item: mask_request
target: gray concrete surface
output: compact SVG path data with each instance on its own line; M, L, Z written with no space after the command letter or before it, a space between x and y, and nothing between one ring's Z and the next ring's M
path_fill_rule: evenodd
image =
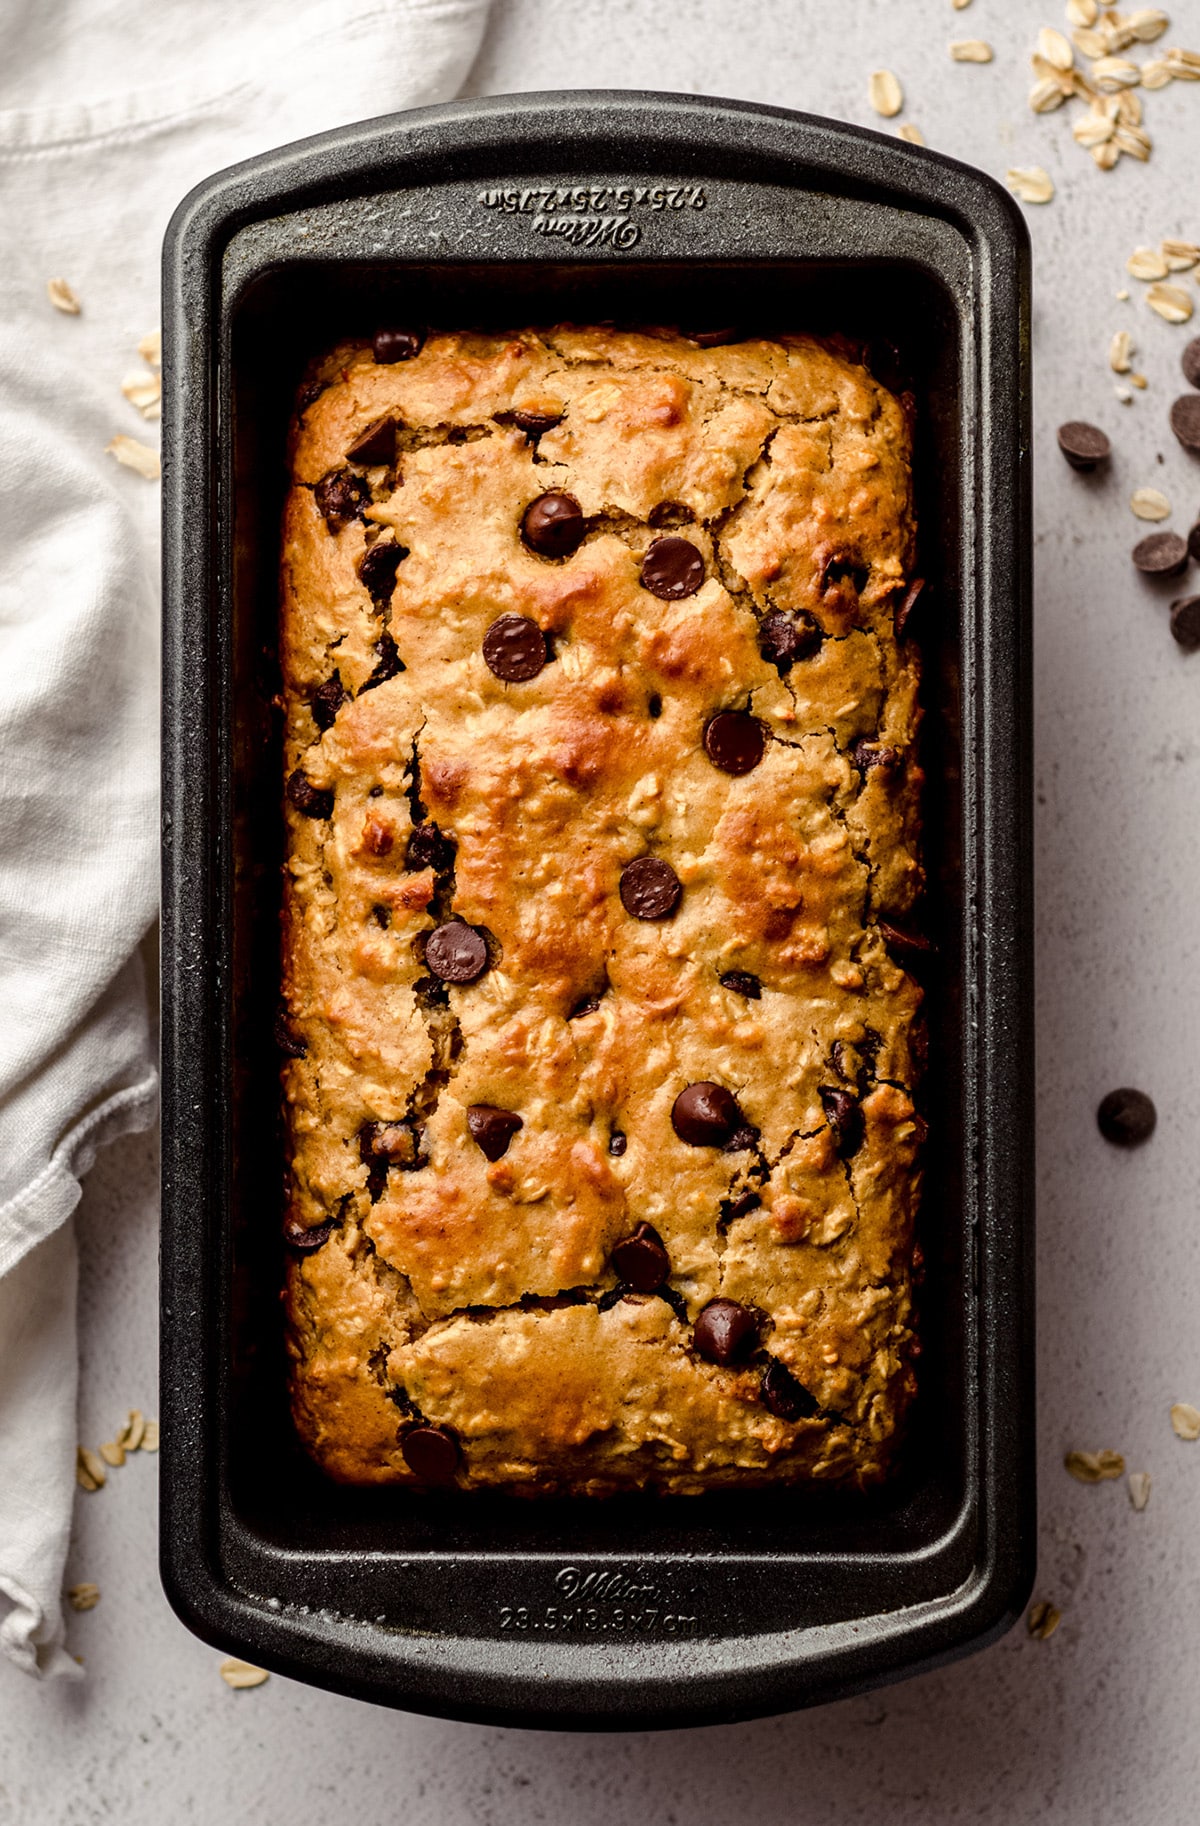
M1127 557L1140 528L1126 502L1139 483L1164 488L1183 531L1200 509L1200 471L1165 427L1187 331L1154 319L1122 265L1133 245L1172 233L1200 237L1200 85L1146 96L1154 159L1102 175L1073 143L1065 118L1027 112L1028 54L1040 24L1063 25L1062 0L977 0L961 14L945 0L825 0L820 4L685 0L658 8L622 0L499 0L471 92L562 86L654 87L751 97L867 122L866 73L881 64L898 72L929 143L1001 175L1009 163L1043 163L1059 187L1051 206L1029 212L1036 253L1037 633L1041 1571L1037 1591L1063 1607L1062 1627L1044 1644L1019 1630L977 1658L878 1694L791 1718L693 1733L577 1739L441 1723L371 1709L274 1678L258 1691L229 1693L217 1676L217 1658L173 1619L157 1586L153 1460L139 1457L79 1507L70 1576L100 1583L102 1603L71 1625L87 1680L39 1688L0 1667L0 1820L4 1826L229 1821L467 1826L623 1822L928 1826L1036 1819L1050 1826L1172 1826L1196 1818L1200 1754L1200 1581L1196 1572L1200 1449L1171 1435L1169 1403L1200 1398L1200 1214L1197 1210L1197 954L1200 656L1184 659L1166 633L1165 591L1139 582ZM155 1409L154 1146L146 1139L116 1145L91 1174L82 1211L83 1438L105 1438L129 1404ZM1159 1102L1160 1131L1140 1154L1118 1156L1098 1138L1092 1116L1099 1095L1119 1082L1143 1085ZM1115 1446L1155 1480L1148 1510L1135 1515L1122 1484L1083 1488L1060 1468L1065 1448ZM1069 473L1054 450L1053 427L1071 415L1098 419L1117 441L1112 476L1091 484ZM1133 328L1149 388L1128 407L1115 402L1105 351L1118 326ZM1200 5L1164 0L1174 22L1164 42L1200 45ZM945 46L968 35L994 43L992 66L954 66Z

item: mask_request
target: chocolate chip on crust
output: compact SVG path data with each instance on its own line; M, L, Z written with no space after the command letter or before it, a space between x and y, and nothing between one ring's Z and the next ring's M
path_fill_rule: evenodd
M526 617L513 613L507 613L494 620L487 629L482 644L483 657L490 671L503 682L526 682L536 677L547 664L548 655L545 637L537 623Z
M698 1316L693 1327L693 1344L698 1354L706 1360L721 1366L728 1366L748 1355L758 1339L759 1322L750 1310L738 1302L724 1298L717 1298L709 1303Z
M719 979L721 986L748 999L757 1001L761 999L762 987L760 979L752 973L734 970L722 974Z
M457 852L456 840L442 832L436 823L427 821L416 826L410 835L406 849L405 866L407 870L418 871L431 868L438 873L447 872L453 865Z
M310 704L313 719L319 729L325 732L332 726L338 710L347 697L339 672L335 670L331 677L314 691Z
M407 548L397 542L381 540L372 545L365 553L358 566L358 576L377 606L384 607L390 602L395 586L399 565L408 554Z
M735 1097L725 1086L709 1081L698 1081L687 1086L676 1098L672 1110L672 1125L679 1138L690 1145L723 1148L745 1124L743 1114Z
M631 1235L617 1244L611 1252L612 1265L619 1277L637 1292L650 1293L656 1291L668 1277L670 1270L669 1256L657 1231L646 1222L640 1222Z
M593 992L584 995L573 1004L566 1017L568 1021L574 1021L596 1012L600 1007L602 996L602 992Z
M420 1424L406 1429L401 1438L401 1452L410 1470L422 1481L437 1485L453 1484L459 1468L460 1454L458 1443L449 1429L425 1424Z
M684 599L696 593L704 582L705 568L703 556L691 540L672 534L654 540L641 563L640 579L643 586L658 598L671 601Z
M903 636L918 600L926 586L925 579L916 577L909 585L894 615L894 626L896 637L899 638Z
M737 777L749 773L761 762L765 750L766 732L760 720L747 712L723 711L712 717L704 729L703 746L711 762L722 772Z
M619 886L619 895L624 908L631 916L644 921L655 921L672 915L678 906L682 893L682 885L672 866L662 858L643 856L633 860L622 869Z
M682 328L680 332L681 336L703 348L713 347L740 340L740 331L734 325L712 328Z
M378 330L373 337L373 356L376 363L389 364L414 358L425 344L426 332L422 329L391 329Z
M819 1411L819 1404L779 1359L770 1358L760 1384L760 1397L765 1407L776 1417L789 1421L809 1418Z
M1187 541L1177 533L1169 531L1159 531L1146 536L1132 550L1132 562L1143 575L1154 577L1172 577L1181 575L1187 567L1189 554ZM1200 403L1200 393L1196 398Z
M322 1246L338 1226L334 1220L327 1220L314 1226L303 1226L290 1212L285 1215L283 1226L284 1241L292 1249L301 1253L311 1253Z
M608 1146L609 1154L615 1157L623 1156L626 1152L628 1143L626 1134L618 1129L613 1129L610 1135Z
M338 533L348 523L358 517L371 501L371 494L366 482L348 469L330 471L314 485L313 493L315 503L331 532Z
M765 660L776 665L781 673L786 672L795 661L811 656L821 645L822 631L815 618L805 610L798 610L792 616L777 610L765 616L759 628L759 650Z
M275 1018L273 1030L274 1039L277 1047L285 1056L293 1058L303 1058L307 1056L308 1049L305 1041L292 1030L286 1007L280 1007Z
M1084 421L1071 421L1059 426L1057 437L1060 450L1071 467L1080 471L1090 471L1107 462L1111 455L1111 444L1108 436L1099 428Z
M393 418L385 417L372 423L346 451L347 461L364 466L393 465L396 456L397 424Z
M878 767L888 768L893 766L900 760L900 751L895 747L870 741L866 738L860 738L852 744L851 755L855 766L864 773L873 768Z
M573 495L560 491L548 491L535 499L526 509L521 522L521 536L528 547L543 557L564 558L575 552L584 537L585 523L579 502Z
M877 929L888 951L907 968L932 955L935 948L931 940L922 934L904 930L884 921L877 921Z
M1134 1088L1124 1087L1108 1093L1101 1102L1097 1111L1097 1124L1104 1138L1115 1145L1127 1148L1142 1144L1153 1134L1158 1117L1155 1106L1148 1094Z
M539 413L530 411L517 410L512 413L512 423L532 441L536 439L559 424L562 418L562 414Z
M863 1141L864 1125L861 1107L857 1099L846 1090L837 1086L820 1088L819 1095L826 1118L833 1135L839 1158L848 1159L857 1151Z
M488 1160L494 1162L503 1157L516 1133L523 1128L523 1119L515 1112L489 1105L470 1105L467 1110L467 1126L473 1138Z
M378 657L374 670L360 688L359 695L378 686L405 671L406 667L399 654L394 639L386 630L374 644L374 650Z
M1200 594L1173 601L1170 612L1170 629L1175 640L1185 652L1194 652L1200 649Z
M1171 406L1169 416L1171 428L1180 443L1189 451L1200 452L1200 391L1179 397Z
M734 1131L724 1145L724 1152L729 1153L743 1152L755 1148L759 1139L760 1131L751 1124L742 1123Z
M487 946L481 934L462 920L455 918L439 926L429 935L425 950L425 961L432 974L441 981L461 985L474 983L488 968Z
M320 789L314 786L301 769L296 769L289 775L286 786L286 797L296 810L306 816L316 819L327 819L333 814L334 794L333 789Z

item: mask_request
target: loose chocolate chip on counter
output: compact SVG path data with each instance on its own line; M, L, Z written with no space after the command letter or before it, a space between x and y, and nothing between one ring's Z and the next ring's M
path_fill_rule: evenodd
M371 501L370 491L365 481L346 468L330 472L314 485L314 500L331 532L338 533L347 524L359 516Z
M374 644L374 650L378 657L376 666L369 677L360 688L359 695L384 683L407 670L400 657L394 640L390 633L385 631Z
M467 1126L473 1138L488 1160L494 1162L503 1157L516 1133L523 1128L523 1119L515 1112L488 1105L479 1104L467 1107Z
M1168 531L1160 531L1147 535L1133 548L1132 559L1135 566L1142 574L1153 577L1173 577L1182 574L1188 563L1188 544L1181 535Z
M1140 1090L1124 1087L1112 1091L1103 1098L1097 1110L1097 1123L1103 1137L1112 1144L1123 1147L1134 1147L1148 1140L1154 1131L1157 1119L1156 1107L1150 1097Z
M547 663L548 655L545 637L538 624L526 617L508 612L492 622L484 635L482 650L485 662L493 674L504 682L527 682L537 676Z
M1188 539L1188 547L1190 556L1200 563L1200 520L1189 530Z
M819 1405L811 1394L796 1379L783 1363L771 1357L763 1375L760 1387L760 1396L764 1406L776 1417L789 1421L809 1418L819 1411Z
M682 600L696 593L704 582L705 568L703 556L691 541L678 535L666 535L652 542L642 562L640 578L643 587L662 600Z
M639 920L652 921L671 916L679 905L683 886L671 865L663 859L643 855L624 866L620 877L619 895L626 912Z
M364 466L393 465L396 456L397 424L393 418L383 417L369 426L346 452L347 461Z
M286 786L286 796L295 809L304 815L316 819L327 819L332 815L334 796L333 789L319 789L312 784L301 769L296 769L289 776Z
M549 491L536 498L525 511L521 524L521 535L526 545L540 555L551 558L564 558L573 554L583 539L585 524L580 504L573 495L559 491Z
M1191 452L1200 453L1200 391L1179 397L1170 408L1169 419L1171 428L1179 442Z
M1083 421L1070 421L1060 426L1057 435L1060 450L1072 468L1081 471L1090 471L1107 462L1111 455L1111 444L1109 438L1100 428Z
M608 1147L609 1154L615 1157L623 1156L627 1149L628 1142L625 1133L615 1128L610 1135Z
M335 670L331 677L315 690L310 703L311 713L318 728L323 731L329 730L335 720L337 712L347 697L339 672Z
M721 986L748 999L755 1000L761 999L762 987L760 979L752 973L734 970L722 974L719 979Z
M373 341L373 355L376 363L389 364L414 358L419 353L425 342L425 331L416 329L381 329L375 333Z
M1181 359L1182 370L1186 379L1193 387L1200 388L1200 336L1190 341L1184 349Z
M416 871L430 868L439 873L449 870L453 865L457 851L456 840L442 832L435 822L423 822L414 828L408 840L405 863L406 869Z
M723 1148L745 1124L743 1113L735 1097L726 1087L710 1081L701 1081L688 1085L675 1099L671 1114L672 1125L679 1138L690 1145Z
M1200 594L1173 601L1170 612L1170 629L1175 640L1185 652L1194 652L1200 649Z
M889 768L894 766L900 759L900 752L896 747L880 744L861 737L852 744L851 754L855 766L864 773L875 767Z
M422 1424L407 1429L401 1437L401 1451L410 1470L421 1480L431 1484L448 1485L453 1483L459 1468L460 1457L458 1445L453 1435L448 1429Z
M303 1226L290 1212L284 1217L283 1232L285 1243L291 1248L301 1253L311 1253L322 1246L338 1226L334 1220L327 1220L315 1226Z
M722 1366L728 1366L748 1355L758 1340L759 1322L751 1311L736 1301L718 1297L709 1303L698 1316L693 1327L693 1344L698 1354L706 1360Z
M657 1231L646 1222L640 1222L632 1234L617 1244L611 1254L612 1265L621 1279L637 1292L652 1293L662 1286L670 1271L669 1257Z
M561 422L562 414L547 414L518 410L512 414L513 424L531 440L535 440Z
M760 720L747 712L723 711L712 717L704 729L703 746L710 760L721 771L735 777L747 774L760 764L765 750L766 732Z
M597 992L585 995L572 1006L566 1017L568 1021L574 1021L595 1012L600 1008L601 994Z
M832 1132L839 1157L847 1160L856 1153L863 1140L864 1124L861 1107L857 1099L841 1087L820 1087L819 1094L826 1119Z
M432 974L441 981L461 985L474 983L488 968L488 956L486 944L480 933L460 919L453 919L433 930L426 943L425 961Z
M797 610L793 616L776 610L764 617L759 630L759 646L762 657L785 673L796 660L811 656L821 644L822 632L815 618L805 610Z
M400 563L408 555L407 548L397 542L381 540L372 545L365 553L358 566L358 575L377 606L386 607L392 596Z
M274 1023L273 1034L276 1046L286 1056L292 1058L302 1058L307 1056L307 1043L291 1029L287 1008L281 1007L277 1012Z
M878 921L877 928L889 952L907 968L932 955L934 948L932 941L922 934L916 932L903 930L885 921Z
M925 578L916 578L909 585L901 602L894 614L894 627L897 638L902 637L918 601L926 586Z

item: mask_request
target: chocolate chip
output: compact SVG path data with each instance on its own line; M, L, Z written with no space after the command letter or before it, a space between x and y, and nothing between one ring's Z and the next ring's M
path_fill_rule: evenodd
M762 987L760 980L752 973L734 970L722 974L719 979L721 986L748 999L757 1000L761 999Z
M1170 627L1173 637L1185 652L1194 652L1200 649L1200 594L1173 601L1170 612Z
M385 631L374 644L374 650L378 656L377 664L369 677L360 688L359 695L375 687L404 672L406 669L400 657L394 640L390 633Z
M755 769L762 759L765 750L766 732L760 720L747 712L723 711L711 718L704 731L703 744L708 757L719 770L731 776L742 776Z
M865 738L860 738L852 744L851 753L855 766L864 773L873 768L878 767L888 768L893 766L900 760L900 751L895 747L872 742Z
M649 524L656 529L666 526L674 526L694 523L695 515L692 509L685 504L669 501L664 501L655 505L650 511L648 517Z
M381 329L375 333L373 340L373 355L376 363L389 364L414 358L419 353L425 342L425 331L413 329Z
M406 1429L401 1438L401 1450L406 1463L415 1476L427 1483L438 1485L449 1485L453 1483L458 1472L460 1457L457 1441L449 1429L423 1424Z
M532 441L561 423L562 414L547 414L517 410L512 415L513 424Z
M681 898L682 886L673 868L663 859L643 855L624 866L619 885L620 899L626 911L633 917L647 921L662 919L674 913Z
M494 1162L503 1157L516 1133L523 1128L523 1120L517 1113L490 1105L478 1104L467 1108L467 1125L473 1138L488 1160Z
M390 928L391 914L390 910L385 904L377 903L372 906L371 916L377 925L384 930Z
M1126 1087L1114 1090L1105 1096L1097 1109L1097 1122L1102 1136L1112 1144L1123 1147L1134 1147L1148 1140L1154 1131L1157 1119L1156 1107L1150 1097L1140 1090Z
M378 606L386 606L391 600L400 563L408 554L407 548L395 541L377 541L365 553L358 566L358 576Z
M797 660L811 656L821 644L822 632L815 618L805 610L798 610L792 616L776 610L764 617L759 630L759 649L763 658L785 672Z
M492 622L484 635L482 650L486 664L495 676L505 682L526 682L536 677L545 666L548 658L545 636L537 623L526 617L508 612Z
M347 461L365 466L392 465L396 457L397 423L393 418L384 417L371 424L346 452Z
M661 695L657 693L652 693L648 700L647 711L650 718L656 720L662 715L663 707L663 701Z
M680 331L680 335L702 347L711 347L739 340L739 330L732 326L713 328L687 328Z
M1072 468L1081 471L1090 471L1109 460L1111 453L1110 438L1099 428L1084 421L1070 421L1060 426L1057 435L1060 450Z
M846 1048L845 1042L840 1039L835 1039L831 1045L830 1054L830 1059L834 1069L843 1082L850 1083L854 1082L854 1075L847 1069Z
M285 1243L294 1250L301 1253L311 1253L322 1246L338 1226L334 1220L327 1220L314 1226L303 1226L290 1212L285 1215L283 1229Z
M330 472L314 485L314 500L332 533L337 533L348 523L358 517L371 501L370 491L365 481L346 468Z
M809 1418L819 1411L819 1405L812 1395L796 1379L779 1359L770 1358L760 1384L760 1397L765 1407L776 1417L789 1421Z
M756 1148L760 1131L750 1124L743 1123L737 1127L724 1145L723 1151L727 1153L743 1152Z
M688 1085L675 1099L671 1116L672 1125L679 1138L690 1145L723 1148L744 1125L744 1117L737 1100L726 1087L710 1081L700 1081Z
M734 1221L748 1214L761 1206L762 1200L758 1193L750 1190L746 1190L736 1196L722 1202L722 1216L727 1222Z
M425 961L433 975L441 981L461 985L474 983L488 968L487 947L481 934L460 919L453 919L433 930L426 943Z
M618 1129L614 1129L610 1135L608 1147L609 1154L615 1157L624 1156L628 1143L626 1134Z
M1188 549L1186 540L1176 532L1160 531L1145 536L1132 550L1132 562L1142 574L1153 577L1171 577L1180 575L1186 569L1188 561Z
M826 559L822 568L819 585L822 594L832 587L836 589L844 583L848 583L855 596L861 594L869 579L869 565L864 565L852 554L837 552Z
M1181 359L1182 370L1186 379L1193 387L1200 388L1200 336L1189 342L1183 352Z
M457 851L457 841L443 833L435 822L423 822L414 828L408 840L405 863L406 869L416 871L430 868L439 873L447 872L453 865Z
M282 1007L276 1013L273 1031L276 1046L285 1056L293 1058L302 1058L307 1056L307 1043L293 1032L291 1028L287 1009Z
M526 545L540 555L551 558L566 558L578 548L584 535L585 523L580 504L573 495L558 491L551 491L543 494L533 501L525 511L521 524L521 535Z
M1200 452L1200 392L1179 397L1171 406L1169 416L1171 428L1180 443L1189 451Z
M895 611L894 620L894 627L897 638L903 636L918 600L926 586L925 579L917 578L910 583L900 604Z
M633 1233L615 1246L611 1255L612 1264L618 1276L636 1292L651 1293L657 1290L668 1277L670 1270L669 1256L657 1231L646 1222L640 1222Z
M665 535L651 544L641 564L640 579L643 587L662 600L682 600L696 593L704 582L705 568L703 556L690 540L676 535Z
M570 1010L567 1016L568 1021L574 1021L597 1011L600 1005L601 999L601 993L590 993L579 999Z
M934 947L931 940L919 933L903 930L887 922L878 921L877 929L885 945L898 961L907 966L914 964L934 953Z
M707 1361L723 1366L728 1366L748 1355L758 1340L759 1323L749 1309L734 1300L718 1298L709 1303L698 1316L693 1327L693 1344L698 1354Z
M1191 557L1200 563L1200 520L1189 530L1188 539L1188 547Z
M312 784L301 769L296 769L289 776L286 786L286 796L295 809L304 815L316 819L327 819L332 815L334 796L333 789L319 789Z
M820 1100L840 1158L847 1159L853 1156L861 1145L864 1133L864 1122L860 1103L848 1091L840 1087L821 1087L819 1091Z
M316 689L310 701L311 714L318 728L323 731L328 730L335 720L337 712L347 696L339 672L335 670L331 677Z

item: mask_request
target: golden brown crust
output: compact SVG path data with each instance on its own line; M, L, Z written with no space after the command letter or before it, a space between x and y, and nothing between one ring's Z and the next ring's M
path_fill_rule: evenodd
M346 1481L412 1480L401 1438L416 1418L454 1433L464 1485L598 1492L632 1485L680 1491L781 1479L867 1482L882 1474L910 1392L912 1227L919 1182L913 1046L921 994L887 929L907 926L920 890L917 656L893 621L913 567L909 432L904 408L846 353L801 336L703 349L676 335L570 328L545 333L432 335L415 359L379 365L358 345L335 351L295 425L284 537L282 632L289 779L283 993L296 1051L286 1066L293 1229L333 1224L323 1246L292 1258L288 1290L297 1425L320 1463ZM731 1088L754 1135L734 1153L681 1141L670 1116L678 1093L698 1080ZM713 1298L735 1299L757 1315L761 1348L737 1368L702 1360L690 1328ZM537 623L554 656L533 679L505 684L482 657L486 630L506 613ZM490 965L475 982L439 989L423 958L428 933L452 915L484 934ZM521 541L522 513L547 490L575 496L588 531L571 557L547 559ZM641 584L640 564L665 524L702 555L705 581L684 600L663 600ZM652 1224L671 1259L666 1295L619 1295L610 1253L640 1222ZM647 854L670 862L683 889L673 917L632 919L618 893L623 866ZM762 761L741 776L719 770L703 747L710 717L749 708L766 736ZM804 1418L780 1419L760 1398L767 1357L787 1366L811 1397ZM523 1126L494 1161L475 1142L466 1113L480 1104L518 1113ZM820 627L820 645L787 668L773 663L765 617ZM381 418L395 424L395 462L348 463L349 449ZM457 851L410 849L415 823L435 824ZM512 417L533 411L560 421L531 440ZM396 542L395 586L381 570L363 557ZM759 979L757 1000L721 983L731 971ZM343 514L329 477L351 480Z

